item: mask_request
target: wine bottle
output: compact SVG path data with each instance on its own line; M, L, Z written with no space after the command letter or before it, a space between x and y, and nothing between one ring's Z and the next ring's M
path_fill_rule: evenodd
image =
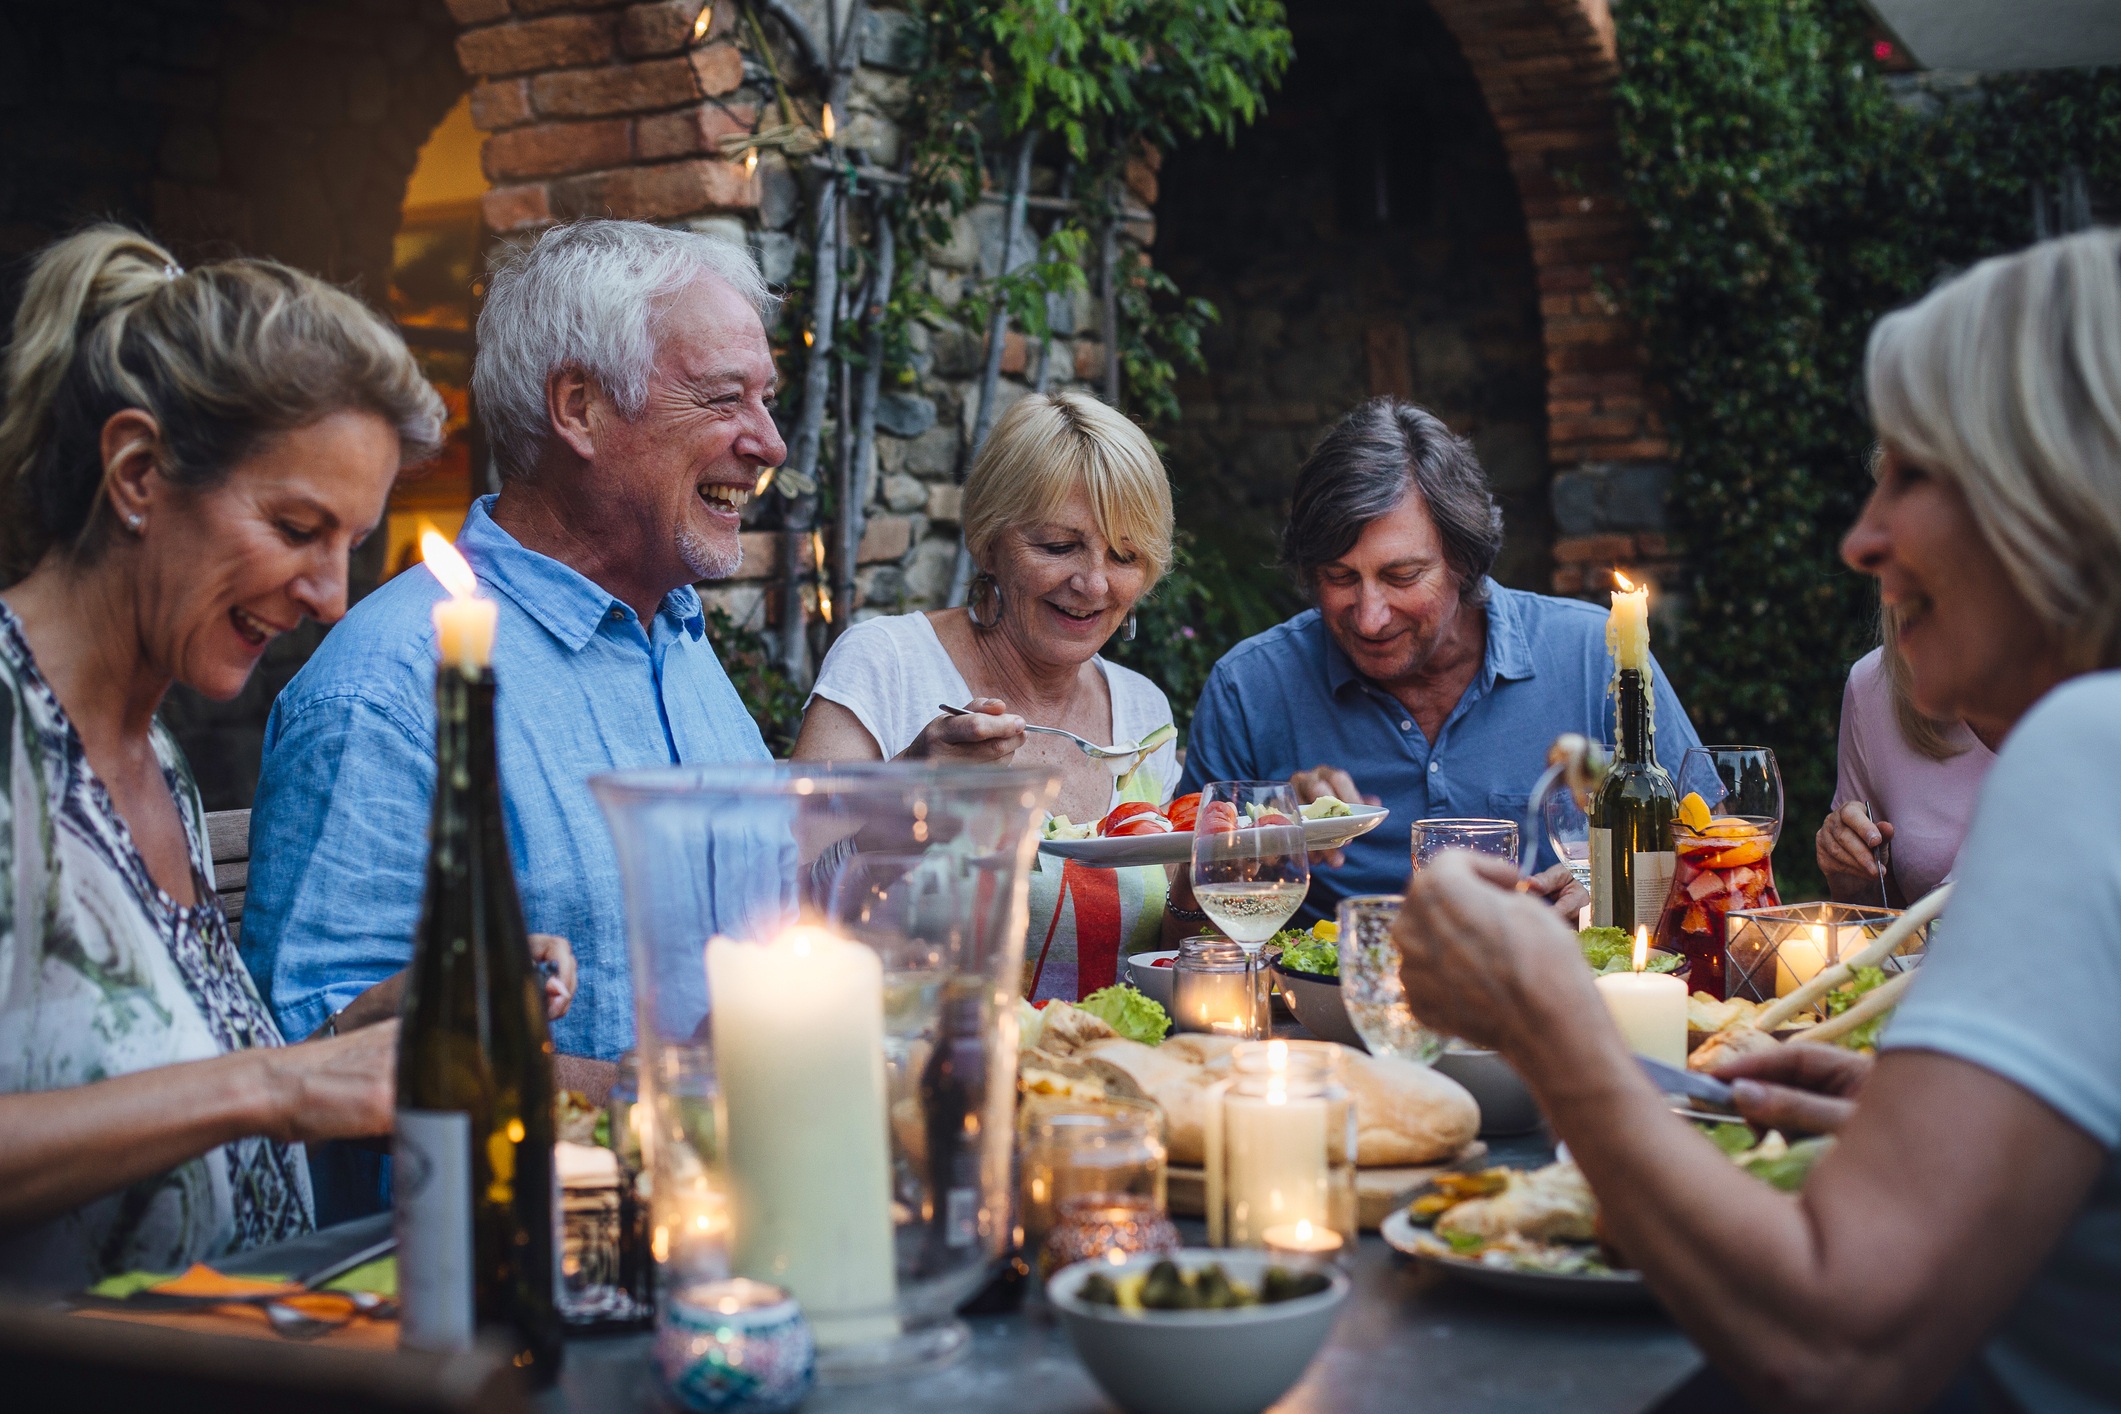
M965 1264L967 1255L979 1246L982 1153L985 1143L980 1126L987 1110L988 1070L985 1046L985 1006L978 988L946 988L935 1045L919 1079L919 1096L927 1132L927 1152L933 1210L923 1244L922 1275L936 1275Z
M1617 927L1631 934L1639 924L1655 928L1677 866L1672 826L1678 802L1671 778L1656 761L1646 672L1624 667L1617 675L1619 743L1611 769L1595 795L1590 813L1592 925Z
M443 662L437 677L436 776L425 896L403 1005L393 1175L403 1345L430 1350L460 1350L489 1333L505 1341L534 1383L549 1384L559 1373L563 1335L554 1300L558 1240L553 1061L541 980L530 954L505 833L494 743L494 684L489 668L471 660Z

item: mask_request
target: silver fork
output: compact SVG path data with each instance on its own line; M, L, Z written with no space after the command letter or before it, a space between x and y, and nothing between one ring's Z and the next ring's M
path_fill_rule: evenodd
M1890 870L1891 848L1890 840L1882 840L1878 852L1878 875L1882 906L1890 910L1891 906L1886 884L1886 877ZM1862 806L1866 817L1873 825L1877 824L1875 810L1866 799L1852 802Z
M1108 763L1122 761L1137 764L1142 754L1137 745L1132 743L1122 746L1099 746L1067 730L1026 723L1024 730L1028 732L1055 735L1074 742L1085 755ZM974 715L967 708L938 703L939 710L948 715ZM1126 770L1117 772L1123 775L1134 768L1131 763Z

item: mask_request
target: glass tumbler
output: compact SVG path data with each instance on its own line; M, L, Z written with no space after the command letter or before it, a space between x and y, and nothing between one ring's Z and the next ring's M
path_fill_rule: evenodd
M1518 857L1519 825L1515 821L1474 818L1436 818L1416 821L1411 829L1412 867L1420 870L1438 853L1451 849L1467 849L1479 854L1516 861Z
M1369 895L1344 898L1337 910L1339 971L1343 1004L1351 1023L1371 1054L1394 1056L1426 1065L1435 1062L1448 1038L1422 1025L1410 1010L1400 973L1400 952L1390 932L1404 898L1400 895Z
M1093 1100L1040 1096L1026 1100L1021 1119L1021 1246L1027 1255L1040 1252L1064 1202L1077 1197L1136 1198L1161 1211L1166 1205L1166 1155L1162 1110L1152 1103L1115 1097Z
M1183 939L1173 965L1172 1004L1175 1031L1225 1035L1241 1040L1262 1039L1269 1025L1270 977L1261 953L1228 939L1209 934Z

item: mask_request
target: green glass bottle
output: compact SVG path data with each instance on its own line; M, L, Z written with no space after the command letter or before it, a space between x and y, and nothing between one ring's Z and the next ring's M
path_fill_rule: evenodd
M563 1332L555 1304L558 1208L553 1063L541 978L531 957L505 833L494 740L494 682L489 668L444 662L437 675L437 765L426 892L403 1004L393 1181L403 1345L420 1349L459 1350L490 1334L506 1341L532 1382L546 1385L558 1376Z
M1622 669L1617 676L1619 741L1612 767L1595 796L1590 813L1592 925L1618 927L1632 935L1639 924L1655 930L1677 864L1671 824L1677 809L1677 793L1668 774L1656 761L1646 674L1636 669Z

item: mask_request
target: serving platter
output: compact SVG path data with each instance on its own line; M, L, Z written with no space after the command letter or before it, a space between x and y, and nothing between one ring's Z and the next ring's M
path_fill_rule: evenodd
M1193 831L1175 831L1162 834L1115 838L1041 841L1040 852L1093 867L1114 869L1190 862L1192 854ZM1338 848L1379 826L1390 812L1386 807L1361 805L1351 807L1351 815L1304 821L1305 842L1314 851Z
M1637 1307L1655 1303L1655 1297L1638 1272L1617 1272L1600 1275L1541 1272L1489 1264L1477 1259L1440 1251L1419 1241L1424 1238L1434 1241L1427 1230L1414 1224L1404 1206L1385 1217L1378 1230L1389 1245L1421 1262L1476 1285L1516 1295L1581 1304Z

